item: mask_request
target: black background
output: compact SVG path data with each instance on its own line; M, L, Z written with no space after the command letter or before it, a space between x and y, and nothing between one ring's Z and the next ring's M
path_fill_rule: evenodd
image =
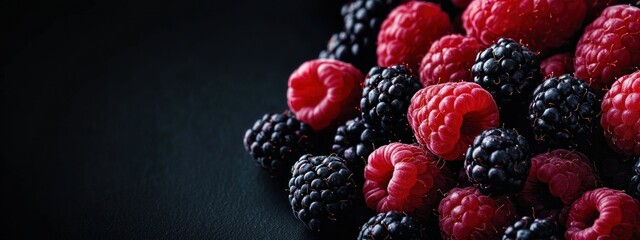
M1 225L0 239L42 238L54 239L301 239L314 237L293 216L287 202L286 183L270 179L268 174L257 167L242 145L243 132L266 112L282 112L286 107L286 87L289 74L303 62L315 58L333 32L339 30L341 23L339 12L342 1L311 0L273 1L239 1L62 2L4 1L0 7L2 51L0 55L2 112L2 216L6 224Z

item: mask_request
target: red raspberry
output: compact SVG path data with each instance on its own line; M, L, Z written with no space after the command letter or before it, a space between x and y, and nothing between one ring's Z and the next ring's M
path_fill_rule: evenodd
M582 195L586 191L597 188L597 177L594 168L590 163L588 158L583 154L562 149L558 149L548 153L544 153L534 156L531 160L531 168L523 189L517 196L517 201L527 215L534 215L539 218L550 218L564 225L567 215L572 203Z
M573 204L570 211L566 225L567 229L565 233L565 238L578 240L587 239L640 239L640 203L622 191L605 188L601 188L586 192L577 200Z
M331 126L336 126L354 117L358 114L358 108L363 88L364 77L360 71L350 64L336 60L320 59L305 62L293 72L289 78L287 95L289 108L295 112L296 118L310 125L314 130L319 131Z
M604 130L604 134L613 149L628 155L640 155L640 70L634 73L623 76L613 83L612 87L605 95L601 103L602 113L600 123Z
M550 48L558 47L564 44L581 26L586 10L584 1L568 0L545 1L525 0L518 1L510 0L477 0L471 2L463 14L463 24L468 36L475 37L488 46L501 38L511 38L525 44L533 51L544 52Z
M408 64L412 71L417 71L421 60L424 55L428 50L432 42L451 31L451 26L448 15L440 9L439 5L417 1L412 1L397 7L389 14L383 23L377 39L377 54L379 66L389 66L397 64Z
M540 65L544 78L553 77L558 77L564 74L573 74L573 60L572 56L568 53L562 53L560 54L553 55L542 61L541 61Z
M469 81L473 80L471 69L475 61L475 55L484 47L475 39L457 34L452 35L447 35L434 42L422 60L419 71L421 83L425 86L433 85L446 82Z
M407 113L407 117L419 144L427 147L430 151L446 160L458 160L473 141L473 139L485 129L498 126L499 122L499 115L498 108L490 93L477 84L468 82L451 82L447 83L429 86L418 91L413 97Z
M576 77L583 79L589 83L595 91L600 91L609 86L619 77L632 72L638 67L640 67L640 9L629 5L616 5L604 9L602 13L595 21L588 25L577 44L576 49L574 63Z
M379 147L369 156L367 165L365 169L365 182L363 188L366 203L371 208L376 210L380 213L388 211L402 211L411 215L422 217L429 216L435 206L442 197L442 193L446 192L455 182L449 177L444 175L436 165L434 156L418 146L398 143L391 144Z
M516 211L511 201L505 196L492 197L482 194L474 187L468 187L466 188L455 188L448 192L446 197L441 201L438 208L439 218L439 224L442 235L445 239L492 239L497 238L502 235L504 229L517 220Z

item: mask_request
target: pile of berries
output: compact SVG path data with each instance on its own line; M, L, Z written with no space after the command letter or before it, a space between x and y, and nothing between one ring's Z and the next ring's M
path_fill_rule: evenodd
M354 234L346 237L361 239L640 239L640 10L633 1L558 0L553 2L525 0L445 0L436 2L391 0L354 0L343 6L344 29L333 35L318 59L307 61L292 73L288 81L287 100L288 108L281 113L264 114L244 135L244 146L257 163L275 178L289 179L287 191L293 215L313 232L330 232L339 225L354 228Z

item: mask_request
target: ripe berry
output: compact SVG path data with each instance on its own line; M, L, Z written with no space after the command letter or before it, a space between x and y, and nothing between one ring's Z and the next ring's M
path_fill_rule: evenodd
M520 219L506 229L504 234L502 238L504 240L554 240L558 239L556 229L556 225L551 221L547 219L535 218L537 219L527 216Z
M397 211L390 211L377 214L377 215L370 218L362 227L357 239L360 240L396 239L401 240L413 240L422 239L425 230L420 222L404 213Z

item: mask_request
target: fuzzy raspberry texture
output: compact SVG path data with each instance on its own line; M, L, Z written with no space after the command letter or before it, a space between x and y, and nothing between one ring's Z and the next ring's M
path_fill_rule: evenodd
M546 78L551 77L558 77L564 74L572 74L574 70L573 67L573 59L570 53L561 53L557 54L551 56L544 60L540 62L540 67L544 77Z
M602 92L616 80L620 76L631 73L640 66L640 9L636 7L628 5L614 5L603 10L601 15L588 25L577 44L576 49L574 62L575 72L575 77L585 80L598 92Z
M535 156L531 159L531 168L523 189L517 196L517 202L524 214L529 215L535 214L539 218L549 218L563 225L566 220L566 217L573 202L577 199L586 191L595 189L598 185L597 181L597 176L594 168L587 157L581 153L562 149L558 149L547 153L543 153Z
M446 82L471 81L473 80L471 69L475 61L475 56L483 47L476 39L456 34L447 35L434 42L422 60L419 71L421 83L425 86L433 85Z
M573 204L570 211L566 225L567 229L565 233L566 239L584 240L591 239L640 239L640 203L622 191L605 188L601 188L586 192L577 200Z
M617 151L629 155L640 155L640 70L631 74L623 76L613 83L612 87L605 95L601 103L602 115L600 121L601 125L604 130L604 134L612 148Z
M464 27L468 36L475 37L485 44L490 45L500 38L511 38L526 45L532 50L544 53L549 49L563 45L581 26L586 11L585 2L573 0L548 0L544 1L528 0L515 1L511 0L477 0L471 2L464 12L462 18Z
M434 156L419 146L397 143L391 144L379 147L369 156L367 165L365 169L365 182L363 188L366 204L379 213L390 211L402 211L410 215L423 218L431 215L433 210L442 197L443 193L449 190L455 183L449 176L445 176L436 165Z
M516 211L511 201L504 195L490 197L482 194L479 190L473 187L455 188L448 192L446 197L442 199L438 207L439 219L439 225L444 239L455 239L459 240L468 239L493 239L503 235L504 229L517 220Z
M379 66L389 66L399 64L407 64L413 72L417 72L421 60L433 42L451 31L451 25L448 15L442 11L438 4L416 1L412 1L397 7L389 14L383 23L377 39L377 54Z
M498 126L499 122L499 113L498 108L490 93L477 84L468 82L450 82L426 87L418 91L413 97L407 113L407 117L419 144L427 147L432 153L447 160L461 160L461 157L476 136L486 129Z
M289 108L295 113L296 118L310 125L314 130L319 131L332 126L337 126L358 115L358 111L359 101L363 90L364 78L363 74L351 64L336 60L322 59L318 59L305 62L291 74L288 83L287 99Z

